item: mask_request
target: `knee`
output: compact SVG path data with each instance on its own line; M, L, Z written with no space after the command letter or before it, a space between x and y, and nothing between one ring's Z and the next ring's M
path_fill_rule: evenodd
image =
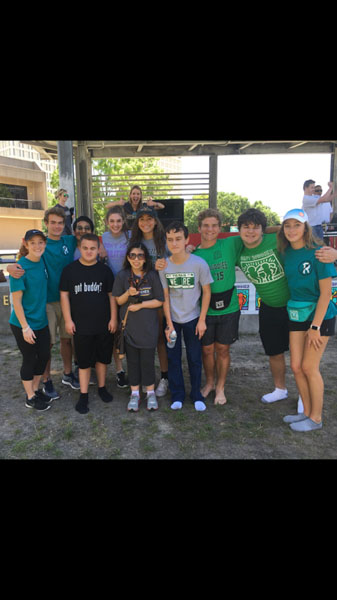
M217 355L218 356L224 359L228 358L230 354L230 347L231 346L227 345L216 343L215 346L215 351Z
M302 364L299 362L295 361L291 361L290 363L291 369L294 375L303 375L303 371Z
M202 352L203 356L208 357L208 356L212 356L214 354L215 348L214 344L210 344L212 345L202 346Z

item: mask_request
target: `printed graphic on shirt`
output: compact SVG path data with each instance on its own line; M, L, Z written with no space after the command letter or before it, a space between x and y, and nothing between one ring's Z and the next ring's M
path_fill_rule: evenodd
M101 282L93 282L90 284L85 283L87 282L82 282L74 286L74 291L77 296L78 293L87 292L95 292L100 293L102 290L103 283Z
M179 289L177 288L189 289L193 289L195 286L195 273L188 272L190 273L167 273L165 274L168 286L170 288Z
M301 263L300 263L298 267L300 274L305 276L310 274L312 271L312 263L309 261L305 261Z
M242 255L240 261L240 267L250 281L255 284L268 284L284 277L284 270L278 258L273 249L270 249L255 257L247 256Z

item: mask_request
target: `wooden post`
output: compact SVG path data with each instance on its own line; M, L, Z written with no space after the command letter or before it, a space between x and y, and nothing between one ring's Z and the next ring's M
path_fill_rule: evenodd
M217 165L218 167L217 155L211 155L209 158L209 207L216 209L217 207Z
M89 177L89 165L87 149L87 145L85 141L78 141L78 144L76 160L77 188L77 197L78 205L77 216L85 215L92 219L93 219L93 208L90 194Z
M336 194L337 190L337 145L334 145L334 151L331 155L331 164L330 181L333 181L334 185L334 191ZM333 213L337 213L337 198L335 198L332 203L333 207Z

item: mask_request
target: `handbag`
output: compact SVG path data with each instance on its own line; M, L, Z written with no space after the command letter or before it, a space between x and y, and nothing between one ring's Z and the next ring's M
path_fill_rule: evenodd
M125 356L125 345L124 332L128 315L129 309L129 305L123 320L120 323L114 337L114 347L116 350L118 354L120 359L123 359Z
M212 293L211 296L210 303L210 307L214 310L222 310L226 309L229 305L231 301L233 291L235 287L234 285L233 288L229 290L227 290L223 292Z
M307 302L301 301L289 300L287 303L287 308L289 319L292 321L301 322L313 320L312 319L316 308L317 302Z

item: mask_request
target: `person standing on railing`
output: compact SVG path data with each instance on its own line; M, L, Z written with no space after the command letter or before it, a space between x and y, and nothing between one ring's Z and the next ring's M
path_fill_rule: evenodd
M106 205L107 210L113 206L118 205L123 206L126 215L127 225L128 229L132 229L132 227L135 221L137 212L140 208L144 207L149 206L155 209L164 209L165 207L161 202L155 202L150 196L145 203L142 199L142 189L137 185L133 185L130 191L129 199L126 203L123 197Z
M69 195L65 189L59 188L55 193L55 198L59 201L55 206L60 208L64 210L65 216L65 226L62 235L72 235L73 231L72 230L72 225L73 215L74 209L66 206L66 202L69 197Z

